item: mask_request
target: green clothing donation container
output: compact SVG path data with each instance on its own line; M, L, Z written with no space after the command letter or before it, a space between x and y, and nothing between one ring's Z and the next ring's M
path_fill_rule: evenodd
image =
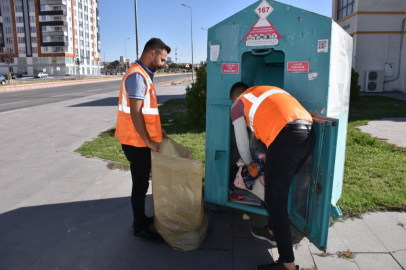
M316 112L313 127L316 133L317 140L314 152L293 180L290 191L288 209L291 223L320 249L326 252L330 217L336 220L342 214L336 204L340 197L342 190L349 104L350 78L351 74L353 43L352 38L335 22L330 18L271 0L261 0L210 28L208 32L207 106L206 141L205 201L220 206L230 207L257 214L268 215L263 206L255 206L239 203L229 197L238 168L236 162L240 159L236 145L230 114L231 102L229 96L229 90L234 83L241 81L250 86L267 85L280 87L292 95L310 112Z

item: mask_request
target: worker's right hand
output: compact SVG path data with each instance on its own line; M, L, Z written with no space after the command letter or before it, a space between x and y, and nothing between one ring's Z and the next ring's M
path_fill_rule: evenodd
M257 164L258 163L252 162L251 163L247 165L247 168L251 176L255 177L258 173L258 169Z
M151 149L152 151L157 152L158 152L159 148L159 143L151 140L151 142L150 140L147 144L147 147Z

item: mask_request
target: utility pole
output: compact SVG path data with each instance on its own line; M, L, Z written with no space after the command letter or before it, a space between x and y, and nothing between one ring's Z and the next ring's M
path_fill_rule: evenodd
M135 23L136 39L136 59L139 60L139 56L138 39L138 24L137 7L137 0L134 0L135 6Z
M190 8L191 12L191 41L192 57L192 81L194 78L193 63L193 32L192 28L193 30L192 23L192 9L191 7L184 4L181 4L184 6Z

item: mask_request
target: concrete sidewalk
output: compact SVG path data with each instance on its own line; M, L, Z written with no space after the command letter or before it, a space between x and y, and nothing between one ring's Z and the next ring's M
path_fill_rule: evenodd
M254 227L263 227L266 223L266 217L248 213L250 220L242 219L244 212L228 208L221 213L206 211L210 218L209 233L202 247L195 251L187 252L176 251L166 244L149 245L132 238L132 213L130 203L131 181L130 173L107 169L104 160L85 158L74 152L81 144L94 138L101 132L115 126L118 92L114 92L39 106L0 114L0 148L0 258L0 269L112 269L155 269L194 269L254 269L259 264L269 263L278 258L277 250L266 243L252 237L250 230ZM328 251L334 255L330 257L319 257L320 252L305 238L294 247L296 261L301 268L320 269L406 269L406 230L400 223L406 224L406 213L389 212L368 214L362 219L335 223L330 229ZM157 94L160 102L172 98L184 98L185 84L166 87L157 87ZM349 250L357 254L354 260L339 259L335 252ZM151 189L147 198L147 215L153 215Z

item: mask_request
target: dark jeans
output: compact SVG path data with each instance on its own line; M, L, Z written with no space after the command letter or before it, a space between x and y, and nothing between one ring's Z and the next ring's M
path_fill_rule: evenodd
M314 149L316 138L314 130L309 127L310 130L306 129L283 129L268 148L266 159L265 178L265 202L269 215L270 228L274 233L277 244L279 255L279 261L286 263L290 263L294 261L294 256L292 246L290 223L287 210L288 198L290 186L294 177L310 155Z
M128 145L123 144L122 147L127 159L130 163L131 173L133 185L132 186L131 202L133 211L134 219L134 224L137 229L142 229L146 226L145 203L146 194L149 186L149 177L151 169L151 152L150 148L146 147L136 147Z

